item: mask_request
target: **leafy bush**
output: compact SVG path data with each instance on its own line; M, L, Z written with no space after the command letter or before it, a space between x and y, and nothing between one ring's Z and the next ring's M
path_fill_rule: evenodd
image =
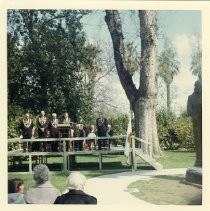
M157 122L158 134L161 148L169 150L175 150L180 148L184 148L188 150L194 149L194 145L193 130L191 118L185 115L178 117L176 117L176 115L172 113L168 113L167 111L163 110L158 112L157 113Z
M22 117L24 113L23 109L19 106L15 105L9 105L8 108L8 138L16 138L20 136L20 133L18 129L19 124L20 120ZM19 148L18 143L9 143L8 145L8 149L9 151L14 149L18 149Z
M20 131L19 133L18 127L22 117L23 117L24 113L24 111L20 106L14 105L9 105L8 108L8 138L16 138L20 136Z
M194 143L193 129L193 125L190 117L177 117L174 123L174 130L176 131L176 135L178 140L181 140L180 145L181 148L190 149L188 150L193 149L195 148Z
M125 114L119 114L115 117L113 117L109 119L109 125L110 123L114 132L114 135L125 135L127 131L128 121L128 116ZM114 141L113 139L112 144L118 144L124 144L124 140L121 140L121 139L116 143L115 139Z

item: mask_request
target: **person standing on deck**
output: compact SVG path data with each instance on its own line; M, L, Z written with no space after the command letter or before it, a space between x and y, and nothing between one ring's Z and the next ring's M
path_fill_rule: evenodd
M69 138L73 137L74 133L73 135L74 131L72 127L74 125L72 124L71 119L68 113L66 111L63 116L63 120L62 123L65 124L69 125L69 129L62 129L62 138ZM66 144L67 142L67 151L70 151L73 147L73 141L71 144L71 141L67 141Z
M19 127L21 134L20 138L23 139L29 139L33 138L34 134L34 125L29 113L26 113L21 122L19 126ZM31 151L31 143L29 142L30 143L26 142L23 142L23 152L27 151L25 150Z
M58 120L57 115L56 113L52 113L52 120L50 120L49 126L50 130L51 138L57 138L59 137L58 124ZM57 152L58 151L58 147L59 147L58 141L53 141L49 144L51 144L51 149L53 152Z
M40 114L37 119L37 123L36 123L38 131L38 138L47 138L47 130L49 126L48 120L46 116L45 115L45 111L42 110L40 113ZM40 142L42 143L37 143L39 144L34 146L36 146L36 151L38 147L38 150L42 151L46 151L46 143L44 142Z
M108 128L108 121L104 116L103 112L99 112L99 116L96 120L97 134L98 137L106 137ZM106 143L106 140L104 139L99 139L98 142L98 149L100 150L105 147Z

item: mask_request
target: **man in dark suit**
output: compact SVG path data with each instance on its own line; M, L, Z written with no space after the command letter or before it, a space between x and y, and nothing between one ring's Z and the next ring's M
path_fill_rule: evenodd
M108 121L105 117L104 119L104 114L101 112L99 112L99 116L96 120L97 133L98 137L106 137L107 135L108 125ZM103 146L104 147L105 147L106 141L105 139L99 139L98 142L98 149L101 150Z
M97 199L94 197L90 195L89 195L82 190L84 190L84 186L86 182L86 180L85 176L78 172L72 172L67 179L67 192L63 194L60 196L58 196L54 203L55 204L97 204Z

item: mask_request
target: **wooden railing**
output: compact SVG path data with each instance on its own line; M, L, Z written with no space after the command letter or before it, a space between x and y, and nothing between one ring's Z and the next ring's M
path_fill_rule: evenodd
M68 170L67 165L67 158L70 153L66 151L66 142L74 142L82 140L86 141L88 140L92 140L97 141L101 139L108 140L115 140L119 143L119 139L124 139L125 141L126 135L118 135L120 136L104 137L84 137L78 138L80 137L70 138L51 138L31 139L26 139L14 138L8 139L8 144L11 143L16 143L20 144L20 146L25 142L48 142L57 141L62 143L62 150L61 150L58 152L48 152L50 151L44 152L28 152L30 151L23 152L22 149L20 153L17 152L18 150L15 151L15 150L8 151L8 157L17 156L28 156L29 158L29 172L32 172L32 156L36 156L55 155L59 155L63 157L63 171L67 171ZM102 153L104 153L104 151L102 150L93 150L95 153L99 155L99 169L102 169ZM19 151L20 151L21 147L19 147Z
M21 145L25 142L50 142L55 141L62 142L63 147L61 151L57 152L27 152L15 153L15 151L8 151L8 157L11 156L29 156L29 172L32 172L32 156L47 155L59 155L63 157L63 171L67 171L68 169L67 167L68 163L67 158L69 154L70 153L66 151L66 142L70 142L82 140L86 141L88 140L92 140L97 141L101 139L111 140L115 139L118 143L120 138L121 139L125 140L126 139L126 135L118 135L120 136L104 137L86 137L78 138L80 137L72 138L52 138L32 139L24 139L16 138L8 139L8 144L11 143L18 143ZM142 143L149 145L149 157L152 158L152 145L151 143L137 137L133 136L132 135L130 151L131 155L131 162L132 168L133 170L137 170L136 156L136 141L140 143L142 146ZM97 153L99 156L99 169L102 169L102 154L105 151L101 150L94 150L96 155Z
M137 170L136 155L136 149L135 144L136 146L136 141L140 143L140 147L142 144L143 143L147 145L149 145L149 157L152 158L152 143L146 141L137 137L133 136L132 137L131 151L132 153L131 152L132 158L132 168L133 170Z

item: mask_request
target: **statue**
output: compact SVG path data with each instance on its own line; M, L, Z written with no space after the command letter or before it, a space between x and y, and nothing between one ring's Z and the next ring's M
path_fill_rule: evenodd
M194 138L196 154L196 160L194 166L198 167L202 167L202 82L200 78L199 80L195 82L194 90L193 94L188 97L187 107L187 111L188 115L192 117L193 126Z

